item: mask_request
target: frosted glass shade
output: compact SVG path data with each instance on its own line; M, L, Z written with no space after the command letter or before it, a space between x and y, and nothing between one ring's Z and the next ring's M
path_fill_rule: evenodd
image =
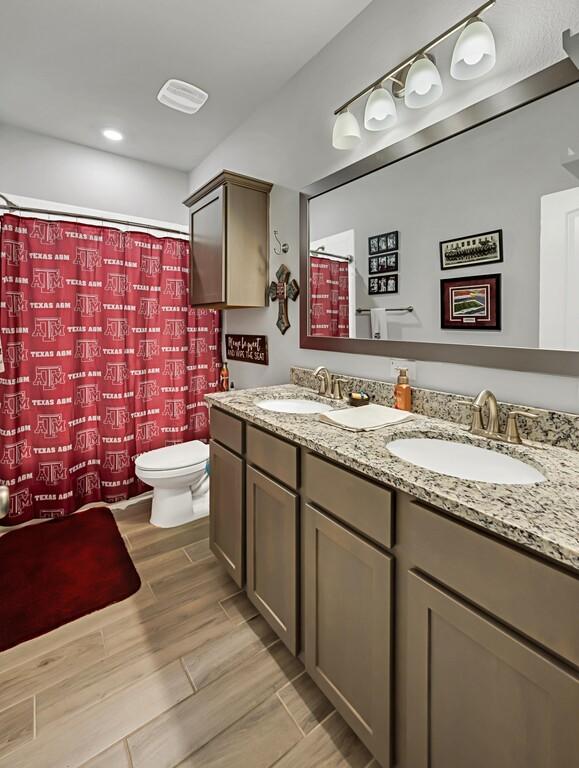
M360 140L360 130L358 122L355 116L347 110L338 114L336 118L333 130L332 141L333 147L340 150L348 150L353 148Z
M364 124L365 128L370 131L379 131L384 130L394 124L397 120L397 112L393 97L389 91L380 86L372 91L367 101L365 109Z
M411 66L406 77L404 101L406 106L410 108L422 108L430 105L439 99L442 94L442 83L439 71L434 63L425 56L416 60Z
M477 18L468 24L461 33L455 45L452 57L450 72L452 77L458 80L468 80L477 78L487 74L496 64L496 49L494 37L491 30L487 24Z

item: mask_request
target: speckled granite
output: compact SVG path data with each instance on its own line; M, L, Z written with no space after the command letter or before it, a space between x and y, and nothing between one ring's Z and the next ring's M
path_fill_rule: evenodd
M531 413L538 416L537 422L519 418L520 434L524 439L579 451L579 414L553 411L516 404L499 402L499 416L501 427L504 431L508 412L515 409ZM423 415L465 425L470 423L470 402L471 398L461 395L413 387L413 412ZM379 403L393 405L393 383L338 374L346 383L344 391L363 389ZM314 380L312 370L303 368L291 368L290 375L291 383L315 389L317 385Z
M313 391L294 384L206 395L207 401L233 414L370 477L411 495L438 508L579 571L579 453L554 446L510 446L469 435L462 426L423 415L413 421L365 433L351 433L321 422L317 415L289 415L265 411L254 404L261 399L292 397L318 398ZM541 484L529 486L498 485L461 480L418 468L390 454L386 447L387 440L416 435L456 440L507 453L532 464L546 476L547 480Z

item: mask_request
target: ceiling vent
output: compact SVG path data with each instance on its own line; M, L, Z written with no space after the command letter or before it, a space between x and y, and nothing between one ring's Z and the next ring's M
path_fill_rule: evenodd
M158 101L170 108L189 114L194 114L202 107L208 98L208 94L199 88L187 82L175 79L169 79L162 87L157 95Z

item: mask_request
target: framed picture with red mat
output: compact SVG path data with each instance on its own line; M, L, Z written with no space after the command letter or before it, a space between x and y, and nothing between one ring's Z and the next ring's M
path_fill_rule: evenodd
M0 600L0 652L43 634L76 619L125 599L139 590L141 581L123 541L112 512L107 507L95 507L68 516L12 530L0 537L0 582L2 589Z
M472 277L441 279L441 328L459 330L501 330L501 274L489 274Z

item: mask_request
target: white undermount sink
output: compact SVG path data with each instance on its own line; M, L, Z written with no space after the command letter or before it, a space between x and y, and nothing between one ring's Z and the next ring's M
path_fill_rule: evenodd
M335 408L332 404L320 402L313 400L294 398L296 399L276 399L264 400L256 402L257 406L265 410L273 412L289 414L317 414L326 412Z
M388 450L394 455L414 465L445 475L467 480L499 484L529 485L543 482L546 478L537 469L522 461L505 454L468 444L432 438L409 438L395 440L387 443Z

